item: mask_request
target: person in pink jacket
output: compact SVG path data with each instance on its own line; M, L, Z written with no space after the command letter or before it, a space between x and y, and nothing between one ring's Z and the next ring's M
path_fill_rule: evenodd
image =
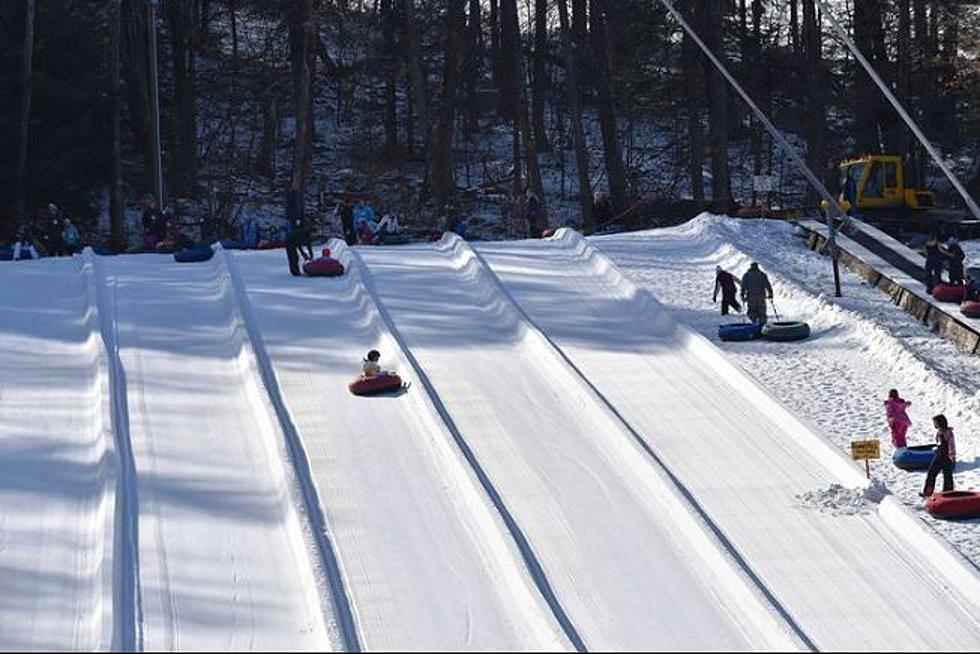
M891 430L891 439L892 445L896 448L907 447L906 434L911 422L906 412L907 407L912 403L901 398L896 389L890 389L888 400L885 400L886 415L887 421Z

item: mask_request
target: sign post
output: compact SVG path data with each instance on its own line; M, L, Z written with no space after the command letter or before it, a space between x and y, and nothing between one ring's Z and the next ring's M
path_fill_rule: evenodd
M869 459L880 459L880 441L876 439L865 440L851 441L851 449L852 459L857 460L865 460L866 474L870 479L870 472Z

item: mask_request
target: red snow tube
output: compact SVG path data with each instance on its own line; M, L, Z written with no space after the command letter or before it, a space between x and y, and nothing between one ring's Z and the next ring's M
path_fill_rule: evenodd
M389 373L380 375L367 379L359 379L353 382L349 386L350 392L356 395L363 396L370 396L399 390L402 386L402 379L396 374Z
M925 505L926 510L935 517L947 519L963 519L980 518L980 492L968 491L955 491L946 491L934 494L926 500Z
M339 276L344 274L344 267L338 260L327 257L323 257L304 264L303 269L306 275L311 276L319 276L330 277Z
M257 249L261 250L282 248L285 244L283 240L264 239L260 239L257 244Z
M933 289L932 295L937 301L946 302L962 302L965 295L965 286L961 285L937 284Z
M980 302L972 300L964 300L960 305L960 311L964 316L972 318L980 318Z

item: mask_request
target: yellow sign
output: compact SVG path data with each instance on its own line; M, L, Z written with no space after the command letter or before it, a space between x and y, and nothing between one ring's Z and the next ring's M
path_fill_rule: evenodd
M876 439L869 440L851 441L851 453L854 460L880 459L880 441Z

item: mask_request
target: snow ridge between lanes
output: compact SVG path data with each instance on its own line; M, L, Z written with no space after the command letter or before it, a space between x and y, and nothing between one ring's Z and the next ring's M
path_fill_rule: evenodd
M365 288L372 299L388 331L411 366L416 376L422 384L433 406L443 421L463 455L498 512L517 547L531 577L564 633L575 649L580 652L588 651L586 646L561 604L527 538L516 522L462 434L422 366L409 348L377 291L372 274L357 251L350 249L350 253L359 271Z
M276 377L257 327L250 302L244 289L236 263L220 245L216 244L217 273L222 279L232 307L232 320L246 371L255 378L256 386L265 390L263 401L264 408L269 411L284 436L292 474L289 483L301 522L304 536L313 540L321 563L326 573L326 579L317 571L313 571L319 600L327 624L338 622L346 651L357 652L361 650L357 629L343 577L333 546L330 532L316 486L311 474L309 458L288 409L284 404Z
M90 310L90 321L99 335L99 357L103 438L111 458L114 503L112 568L113 572L113 625L112 650L143 651L141 595L139 579L139 510L136 468L130 439L125 376L119 356L114 298L106 297L115 291L107 283L102 267L92 249L87 247L82 254L82 269Z

